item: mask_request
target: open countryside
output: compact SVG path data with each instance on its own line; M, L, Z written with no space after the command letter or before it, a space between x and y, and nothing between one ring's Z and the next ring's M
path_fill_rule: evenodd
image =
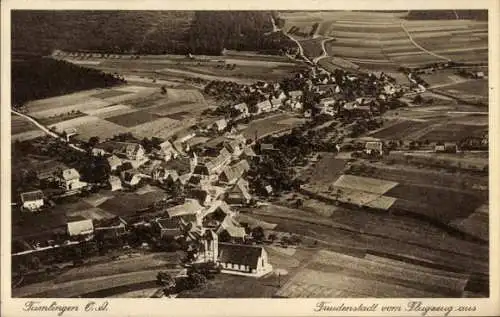
M12 110L12 297L123 298L385 298L438 298L489 297L489 230L488 23L485 11L471 10L411 11L160 11L101 12L97 11L17 12L13 15ZM41 27L33 28L32 20L41 21Z

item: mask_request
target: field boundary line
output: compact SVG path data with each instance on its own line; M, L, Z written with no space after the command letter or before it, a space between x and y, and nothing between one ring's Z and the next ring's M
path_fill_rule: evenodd
M56 133L50 130L35 119L29 116L19 112L12 109L11 108L11 112L28 120L34 124L41 130L50 136L51 136L60 140L67 143L69 146L78 151L82 152L86 152L85 150L73 144L68 142L62 137Z
M407 36L414 46L420 49L420 50L438 58L443 59L449 61L451 61L451 59L437 54L433 52L426 49L420 45L414 40L409 32L406 28L403 21L401 21L400 25Z

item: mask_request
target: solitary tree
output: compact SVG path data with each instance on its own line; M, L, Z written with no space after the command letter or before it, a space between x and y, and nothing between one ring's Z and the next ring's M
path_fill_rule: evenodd
M203 275L199 273L194 272L188 276L188 278L190 281L191 286L194 288L203 287L206 285L207 281L206 277Z

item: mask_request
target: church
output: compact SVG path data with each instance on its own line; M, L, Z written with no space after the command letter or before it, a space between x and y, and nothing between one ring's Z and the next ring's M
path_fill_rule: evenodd
M200 248L198 252L195 256L195 263L209 262L216 263L221 267L223 273L241 275L245 276L260 277L272 272L273 268L268 259L268 254L264 247L260 246L228 243L219 242L217 234L211 230L206 230L199 241L201 242Z

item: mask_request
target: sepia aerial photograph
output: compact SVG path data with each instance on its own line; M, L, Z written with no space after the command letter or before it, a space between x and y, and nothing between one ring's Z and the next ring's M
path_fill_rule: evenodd
M488 10L443 10L325 11L11 10L11 292L13 298L157 298L164 301L176 298L489 298L489 167Z

